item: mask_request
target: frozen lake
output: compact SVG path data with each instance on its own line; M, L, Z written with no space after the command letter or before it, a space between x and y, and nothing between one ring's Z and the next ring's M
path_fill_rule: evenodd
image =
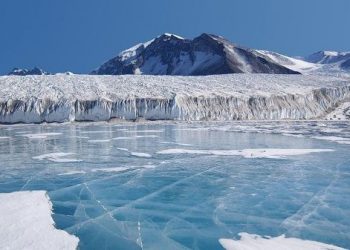
M342 122L325 124L321 122L269 123L209 123L177 124L167 123L83 124L0 126L0 193L28 190L47 190L53 205L53 218L57 227L80 238L79 249L222 249L218 239L239 239L238 233L245 232L250 234L292 237L326 243L350 249L350 127L348 122Z

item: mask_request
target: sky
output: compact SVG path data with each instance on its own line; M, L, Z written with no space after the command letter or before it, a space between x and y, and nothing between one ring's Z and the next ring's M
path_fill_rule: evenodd
M15 67L26 68L40 67L49 72L60 72L71 71L75 73L88 73L123 50L141 42L147 41L163 33L173 33L188 38L193 38L205 32L223 36L233 42L247 47L270 50L293 56L304 56L320 50L350 51L350 36L349 27L350 0L0 0L0 74L5 74Z

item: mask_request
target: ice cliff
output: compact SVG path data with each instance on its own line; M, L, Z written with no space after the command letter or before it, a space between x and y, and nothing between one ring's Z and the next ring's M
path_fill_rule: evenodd
M262 120L295 119L315 119L323 117L344 103L350 100L350 79L347 75L336 76L244 74L229 75L201 76L195 77L181 76L113 76L69 75L30 76L0 76L0 123L28 123L82 121L102 121L114 119L136 120L140 119L153 120Z

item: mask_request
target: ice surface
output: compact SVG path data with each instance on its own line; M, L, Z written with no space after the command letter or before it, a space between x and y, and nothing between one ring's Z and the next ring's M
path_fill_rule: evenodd
M137 135L139 136L134 136L130 137L132 136L126 137L127 136L121 137L117 137L111 139L115 140L133 140L139 138L156 138L159 136L155 135L143 135L145 136Z
M350 99L350 88L349 75L279 75L257 74L236 74L230 75L207 76L203 77L159 76L98 76L76 75L24 76L0 76L0 123L31 123L54 122L83 121L107 121L112 119L133 120L143 119L148 120L185 120L194 121L211 120L215 121L242 120L318 119L323 118L340 107ZM35 135L28 134L29 138L45 139L49 134Z
M106 168L92 169L92 172L102 171L103 172L120 172L130 169L127 167L112 167L110 168Z
M337 136L314 136L313 138L317 139L326 140L332 141L343 144L350 144L350 138L345 138Z
M62 134L60 133L47 133L31 134L23 134L19 132L18 134L22 134L20 135L28 138L31 139L45 139L49 137L50 136L57 136Z
M56 153L51 153L35 156L34 155L33 159L38 160L46 160L54 162L79 162L82 160L71 158L63 158L66 156L71 156L76 154L74 153L66 153L58 152Z
M61 175L72 175L83 174L87 173L84 171L76 171L72 170L74 171L69 171L64 173L58 174Z
M26 191L24 192L0 193L0 249L16 250L21 249L33 249L40 250L53 249L61 250L76 249L79 241L77 237L70 235L65 231L56 229L54 226L54 222L51 216L52 205L45 191Z
M157 166L153 165L143 165L141 166L131 166L117 167L101 168L91 169L92 172L99 172L97 171L106 172L121 172L129 170L140 169L154 168Z
M107 143L111 141L111 139L100 140L96 139L98 140L88 140L89 143Z
M147 153L137 152L130 152L130 155L140 157L148 158L152 157L152 155Z
M130 131L128 130L123 132L130 133L162 133L165 131L163 130L140 130L136 131L130 130Z
M287 157L287 156L300 155L313 153L330 152L334 150L330 149L284 149L267 148L263 149L253 149L231 150L200 150L178 149L171 149L163 150L156 153L161 154L194 154L207 155L228 156L241 156L247 158L275 158L275 159Z
M344 250L346 249L331 245L313 241L303 240L295 238L287 238L283 235L278 237L273 238L263 237L257 235L253 235L245 233L240 233L241 240L221 239L219 240L220 244L227 250L260 250L264 249L273 250Z
M58 228L79 237L79 249L222 249L219 239L237 240L238 232L260 235L270 235L273 239L285 233L286 240L292 238L324 243L349 249L350 235L350 170L349 145L337 142L350 139L350 129L347 121L259 122L242 122L202 122L184 123L180 122L96 123L21 125L0 125L0 137L8 137L0 141L0 193L34 190L46 190L53 205L53 218ZM20 135L58 133L59 135L37 140ZM157 154L157 152L170 152L173 148L189 154ZM132 153L142 153L140 158Z

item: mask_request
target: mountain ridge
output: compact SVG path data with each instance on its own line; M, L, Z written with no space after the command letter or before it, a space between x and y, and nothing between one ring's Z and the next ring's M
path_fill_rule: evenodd
M335 69L339 68L341 70L350 70L350 52L327 51L319 51L317 52L312 54L304 58L304 60L309 62L314 63L325 65L329 65L331 68Z
M99 67L91 72L92 75L128 75L132 74L139 75L143 74L148 75L210 75L240 73L294 74L320 74L345 73L350 72L350 52L341 52L328 50L320 51L304 57L292 57L275 52L266 50L254 49L235 44L221 36L213 34L204 33L192 39L188 39L174 34L165 33L146 42L138 44L121 52L116 56L105 62ZM35 66L33 69L27 69L15 68L7 74L20 76L31 75L53 75ZM70 71L56 74L73 74Z
M271 59L252 49L237 45L220 36L204 33L193 39L186 39L176 35L166 33L145 43L139 44L131 48L121 52L118 56L112 58L95 70L90 74L105 75L138 74L161 75L206 75L219 74L242 73L261 73L284 74L300 74L271 60Z

